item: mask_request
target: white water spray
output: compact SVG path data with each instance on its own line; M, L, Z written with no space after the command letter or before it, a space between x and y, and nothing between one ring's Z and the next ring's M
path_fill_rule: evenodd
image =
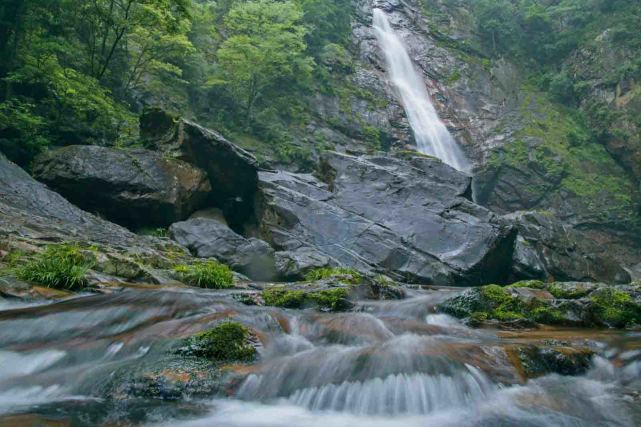
M419 152L437 157L449 165L459 170L468 172L471 166L462 151L444 124L439 118L428 93L423 80L415 68L402 41L392 28L384 11L377 9L373 9L373 22L380 48L384 54L389 75L400 96L401 102L406 112L417 143Z

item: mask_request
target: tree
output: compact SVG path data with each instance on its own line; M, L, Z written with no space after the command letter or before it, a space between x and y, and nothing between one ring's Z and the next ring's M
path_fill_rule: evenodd
M307 30L301 23L303 14L300 8L290 1L279 2L271 0L256 0L234 6L225 19L225 27L230 35L222 44L217 54L222 77L212 83L226 85L241 102L245 113L244 122L247 127L253 118L254 110L258 102L271 91L273 95L287 93L310 78L313 70L314 62L306 53L305 37Z
M518 38L519 30L516 25L515 15L516 11L513 4L508 0L479 0L475 5L475 12L477 20L479 34L484 43L490 48L494 55L505 54L514 48L514 45L518 43Z

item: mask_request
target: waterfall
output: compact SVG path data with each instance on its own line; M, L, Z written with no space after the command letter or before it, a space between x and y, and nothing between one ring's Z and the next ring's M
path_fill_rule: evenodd
M444 124L440 119L432 103L424 82L421 76L415 68L402 41L392 28L384 11L377 9L373 9L373 22L380 48L384 54L388 72L392 81L398 92L416 140L419 152L436 157L451 166L462 171L469 171L470 165L462 151Z

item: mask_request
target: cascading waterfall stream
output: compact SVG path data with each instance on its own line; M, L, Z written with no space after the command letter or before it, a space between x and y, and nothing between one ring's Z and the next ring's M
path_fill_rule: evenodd
M436 157L451 166L461 171L469 172L470 164L445 125L440 119L432 103L423 80L415 68L402 41L391 26L385 12L379 9L373 9L373 24L380 47L384 54L388 72L391 80L398 92L416 140L419 152Z

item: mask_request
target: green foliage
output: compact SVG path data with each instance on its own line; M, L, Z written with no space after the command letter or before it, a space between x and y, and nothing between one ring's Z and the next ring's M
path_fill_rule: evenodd
M304 276L306 281L316 281L331 278L338 278L340 281L353 284L361 283L363 279L360 273L355 269L344 267L328 267L324 268L319 268L312 270Z
M35 105L14 98L0 104L0 151L4 152L8 158L18 163L23 165L40 152L43 148L50 143L45 133L45 120L40 116L35 113Z
M247 327L237 322L227 321L217 325L212 329L201 332L190 337L185 341L185 346L179 349L180 353L198 357L202 357L219 362L248 362L253 360L256 355L256 349L249 343L250 333Z
M181 280L190 285L205 288L221 289L233 287L234 278L233 273L228 266L213 260L207 260L205 261L197 261L189 265L182 264L174 266L173 270Z
M93 262L78 246L62 244L60 245L50 245L41 253L37 254L35 258L17 267L16 272L17 277L23 280L52 288L74 290L81 289L87 285L87 280L86 275L88 271L92 266Z
M279 90L285 82L289 86L303 85L310 79L313 68L313 60L305 54L306 47L305 38L307 30L301 23L304 14L295 3L289 1L279 2L271 0L258 0L237 4L230 10L225 19L225 24L229 36L222 44L217 54L221 72L220 80L211 83L221 84L229 88L236 99L240 100L245 113L245 124L249 125L254 118L255 110L261 100L271 96L279 96Z

